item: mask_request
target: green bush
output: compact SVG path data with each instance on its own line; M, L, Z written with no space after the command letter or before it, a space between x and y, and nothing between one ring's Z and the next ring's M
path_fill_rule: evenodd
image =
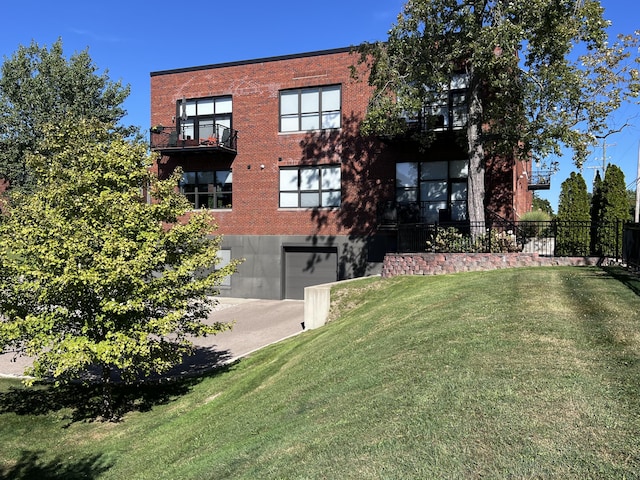
M463 235L456 227L449 227L445 229L437 229L429 233L427 243L426 241L427 251L436 252L460 253L463 252L468 251L470 240L470 235Z
M551 216L547 212L540 210L527 212L521 216L518 225L520 233L524 238L537 238L547 236L550 225Z
M445 229L438 229L430 233L426 245L426 250L430 252L463 253L501 253L516 252L520 250L516 242L515 236L507 232L502 232L492 229L487 233L479 236L474 239L467 233L462 233L455 227L449 227Z
M552 219L548 213L541 210L536 211L532 211L524 213L520 218L520 221L537 222L549 221Z
M491 253L507 253L520 251L520 248L517 243L515 235L508 232L499 232L492 229L489 233L486 241L489 241L488 250Z

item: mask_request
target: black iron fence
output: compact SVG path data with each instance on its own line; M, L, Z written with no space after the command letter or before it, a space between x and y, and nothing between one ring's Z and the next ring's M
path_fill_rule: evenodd
M417 223L397 225L397 253L424 252L466 252L487 253L514 252L535 253L545 256L597 256L623 260L623 246L626 246L627 257L637 262L640 229L632 229L630 224L621 221L615 222L604 222L596 224L588 221L513 221L493 219L485 224L477 225L470 222L455 222L432 224Z
M640 269L640 223L626 223L623 234L623 261L630 267L637 270Z

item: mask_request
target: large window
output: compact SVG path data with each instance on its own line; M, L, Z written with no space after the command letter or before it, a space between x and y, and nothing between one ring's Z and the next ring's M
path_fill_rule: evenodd
M216 171L185 171L180 182L180 190L188 199L195 209L229 209L232 205L232 172L229 170L220 170Z
M425 107L425 115L427 118L427 126L436 130L459 129L466 126L468 119L468 104L467 99L468 77L466 74L454 74L451 79L449 85L443 85L441 90L432 94L430 104Z
M468 160L455 160L452 161L414 162L396 163L396 200L398 204L413 205L419 207L420 216L419 220L428 223L434 223L445 220L461 221L467 219Z
M341 177L339 165L326 166L305 167L293 168L281 168L280 173L280 207L287 208L339 207L341 203Z
M223 97L213 97L187 100L178 102L178 118L180 118L179 131L183 139L191 139L202 141L213 138L222 139L224 129L231 129L232 111L232 96L225 96Z
M340 128L341 114L341 89L340 85L288 90L280 92L280 132L286 132L307 131L321 129Z

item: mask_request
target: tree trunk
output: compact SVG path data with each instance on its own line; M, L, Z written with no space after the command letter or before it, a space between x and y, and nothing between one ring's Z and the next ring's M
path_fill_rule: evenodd
M102 365L102 415L104 419L110 421L114 420L113 401L112 391L111 372L111 368L107 365Z
M469 109L469 119L467 128L468 146L469 165L468 188L468 213L471 224L471 233L474 238L485 233L485 166L484 149L480 140L480 136L482 125L482 104L480 98L480 86L471 73L471 82Z

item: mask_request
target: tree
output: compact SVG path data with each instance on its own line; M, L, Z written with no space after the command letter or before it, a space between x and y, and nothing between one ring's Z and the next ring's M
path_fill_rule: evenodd
M148 169L150 160L145 143L125 139L100 122L71 120L58 125L45 127L39 153L26 155L27 165L36 183L33 193L17 192L18 197L0 227L0 346L37 358L27 373L38 378L52 377L61 383L73 380L91 368L99 367L104 388L104 414L108 419L113 415L110 392L112 375L117 370L125 381L132 381L138 377L166 371L193 349L189 336L214 334L228 328L223 324L208 325L202 322L215 302L216 286L236 269L237 261L215 270L221 238L212 235L215 225L208 213L196 213L179 222L192 206L176 189L179 172L168 180L160 181ZM147 203L140 192L147 188L154 201Z
M590 212L592 227L592 252L597 253L601 252L601 247L598 243L598 238L597 231L602 220L603 197L602 192L602 179L600 175L600 171L598 169L595 176L592 189L592 193L590 196Z
M636 192L635 187L633 190L629 189L627 191L628 205L629 211L629 215L631 219L635 219L635 212L636 196Z
M87 50L72 55L68 61L63 54L62 40L58 39L49 49L34 42L28 47L22 46L2 64L0 82L0 178L8 181L11 187L24 187L33 183L25 163L28 153L37 151L39 141L43 138L45 125L54 125L66 120L86 118L93 118L103 122L116 125L126 113L122 105L129 93L129 87L110 80L107 73L98 74ZM133 134L133 129L121 129Z
M533 196L532 205L532 211L540 211L544 212L549 215L550 218L554 216L553 208L549 200L541 198L534 192Z
M484 223L485 159L489 156L523 159L543 159L551 154L560 155L564 147L573 150L575 163L580 166L599 134L608 129L607 118L623 101L638 94L638 72L629 61L631 51L638 43L638 35L624 36L609 46L606 29L610 24L602 18L603 10L598 0L533 0L525 1L489 0L409 0L390 31L387 41L361 46L361 60L370 66L369 82L375 89L362 132L386 135L410 134L428 146L435 136L430 128L429 106L437 104L456 73L462 72L466 77L468 116L465 139L469 157L469 218L474 223ZM408 116L422 119L423 128L410 131L413 124L402 120Z
M556 254L561 255L590 255L590 207L586 184L581 174L573 172L562 184L558 207L558 214L556 218L557 229L556 240Z
M611 256L616 255L616 246L622 245L623 225L624 222L630 220L629 207L624 174L620 168L613 164L609 164L606 169L605 176L600 188L597 222L595 226L595 237L596 253L602 255Z

